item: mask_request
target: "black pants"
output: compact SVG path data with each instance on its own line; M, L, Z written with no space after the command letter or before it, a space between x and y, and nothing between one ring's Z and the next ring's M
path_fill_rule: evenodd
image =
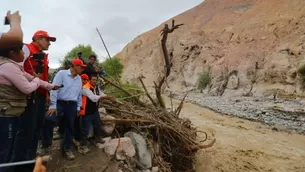
M74 138L75 119L76 118L77 108L77 102L65 101L57 101L57 113L62 114L63 114L61 123L64 127L62 133L63 131L63 149L64 151L68 151L72 150L73 143L72 142Z
M35 158L39 140L41 135L43 126L44 124L46 108L46 97L41 95L36 95L32 97L34 98L28 100L26 112L20 116L19 121L20 119L20 126L18 129L16 136L16 140L14 143L12 158L12 162L31 160ZM24 171L24 172L33 170L34 165L23 165L21 166L16 166L16 171Z
M101 124L100 117L98 112L95 112L91 114L86 114L86 115L82 117L82 138L81 145L84 146L88 145L87 140L88 135L92 125L93 127L94 133L94 137L95 141L99 142L100 140L101 132Z
M11 161L13 150L13 146L15 141L16 135L19 126L20 120L19 122L19 117L0 117L0 160L0 164L4 163L8 163ZM9 167L7 168L0 168L0 172L5 172L10 170L11 168Z
M84 117L79 117L81 116L77 117L76 117L75 121L74 136L75 140L79 142L81 141L81 133L82 119Z

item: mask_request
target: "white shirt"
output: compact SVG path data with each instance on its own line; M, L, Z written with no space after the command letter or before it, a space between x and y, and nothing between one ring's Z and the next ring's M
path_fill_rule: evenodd
M101 91L99 87L96 87L95 87L93 92L88 88L82 88L82 95L86 96L87 97L93 102L97 102L99 101L101 97L107 96L108 95L104 94L105 93ZM96 88L99 90L100 95L97 95L96 90Z
M22 48L22 50L24 53L24 58L23 62L21 62L18 64L23 66L25 61L30 55L30 49L24 44Z
M22 50L24 53L24 60L26 60L30 55L30 50L24 43Z

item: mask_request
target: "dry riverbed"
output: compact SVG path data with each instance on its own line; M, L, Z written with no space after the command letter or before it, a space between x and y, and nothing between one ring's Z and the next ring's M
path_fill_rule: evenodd
M295 100L277 100L275 101L269 98L253 97L224 97L208 96L203 94L197 93L190 93L186 99L187 101L220 113L222 114L260 122L273 126L273 130L280 131L278 130L284 131L293 132L305 135L305 103L303 99ZM174 94L171 96L177 99L181 99L185 94Z

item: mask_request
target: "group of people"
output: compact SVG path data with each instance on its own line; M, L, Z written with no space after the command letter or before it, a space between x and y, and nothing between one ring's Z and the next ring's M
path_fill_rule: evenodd
M71 61L66 63L65 69L59 70L49 84L48 74L49 70L48 61L48 54L43 52L48 50L51 43L56 41L56 38L49 35L46 31L40 30L34 33L32 37L32 42L28 44L23 44L23 33L20 25L21 19L18 11L14 13L7 12L7 18L10 24L10 30L5 33L0 33L0 136L1 140L0 145L0 163L17 162L35 159L38 155L47 154L52 143L54 125L59 121L60 133L62 137L62 151L67 159L72 160L76 157L72 151L73 139L78 140L81 144L84 154L89 151L87 138L91 125L94 129L94 143L102 143L100 131L101 122L98 110L100 100L105 99L113 100L115 98L105 95L97 84L98 75L92 64L97 60L95 55L89 56L89 62L86 66L82 59L76 58ZM0 168L0 172L5 171L33 171L33 166L16 166L12 168ZM39 140L42 140L39 147ZM77 132L74 131L78 128Z

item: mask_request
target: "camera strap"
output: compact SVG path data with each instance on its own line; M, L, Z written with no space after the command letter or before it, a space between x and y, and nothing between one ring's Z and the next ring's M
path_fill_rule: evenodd
M29 60L29 63L34 75L34 77L37 77L35 75L37 75L36 72L33 67L30 59L34 57L30 56L28 60ZM31 96L32 101L34 105L35 106L37 105L34 103L36 103L35 100L36 95L36 91L34 91ZM35 111L33 112L36 112L36 107L35 107Z
M35 75L37 75L36 72L35 72L30 59L34 57L30 56L28 60L29 60L29 63L32 70Z
M30 59L34 57L32 56L29 57L29 62L31 69L32 70L34 75L37 75L35 77L38 77L38 74L36 72L36 70L34 70L33 66Z

